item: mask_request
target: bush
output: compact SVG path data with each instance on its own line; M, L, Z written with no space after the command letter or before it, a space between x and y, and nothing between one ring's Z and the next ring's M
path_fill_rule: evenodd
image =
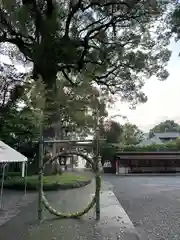
M14 177L20 177L21 176L21 172L6 172L5 175L5 179L11 178ZM1 179L3 174L1 172L0 175L0 179Z
M92 181L84 176L74 174L66 173L65 173L61 175L57 175L45 176L44 179L44 183L43 181L45 191L63 189L69 189L81 187L86 185L90 183ZM15 177L11 179L5 180L4 184L4 188L12 189L17 190L24 190L25 184L25 179L23 179L19 177ZM26 181L27 190L38 190L39 183L37 174L33 176L28 176L26 180Z
M172 141L170 142L169 142L165 144L153 144L145 146L131 145L123 146L119 147L119 152L127 152L131 151L138 152L158 152L163 151L161 152L166 151L179 151L180 149L176 141Z

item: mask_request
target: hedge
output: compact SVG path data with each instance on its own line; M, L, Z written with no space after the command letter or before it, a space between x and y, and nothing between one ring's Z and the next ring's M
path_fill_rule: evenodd
M60 175L44 176L44 190L46 191L62 189L69 189L82 187L92 182L91 181L91 180L84 176L67 173ZM24 179L20 177L13 177L15 178L5 180L4 184L4 188L18 190L24 190L25 183L25 179ZM26 180L26 182L27 190L31 191L34 190L38 190L39 183L38 179L38 175L33 175L35 176L28 176Z
M144 146L140 146L132 145L119 147L119 151L126 152L130 151L143 152L153 152L154 150L154 152L158 151L156 152L163 151L179 151L180 149L177 143L175 142L169 142L171 143L163 144L155 144Z
M106 152L110 153L131 151L142 152L160 151L180 151L180 141L178 140L176 141L172 141L165 144L153 144L145 146L131 145L112 144L106 144L102 145L102 152L106 151Z
M21 172L5 172L5 179L11 178L14 177L20 177L21 176ZM1 171L0 175L0 179L1 179L3 174L2 173Z

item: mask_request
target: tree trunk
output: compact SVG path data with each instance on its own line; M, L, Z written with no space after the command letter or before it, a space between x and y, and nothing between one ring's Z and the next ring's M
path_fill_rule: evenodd
M56 140L59 138L59 126L55 125L54 127L54 122L55 124L59 119L59 113L58 108L59 110L56 100L57 89L56 84L56 75L54 74L53 78L51 74L48 79L48 75L44 75L47 76L43 78L43 81L46 85L46 93L45 110L45 115L46 119L48 122L48 126L50 126L51 132L50 137ZM59 161L58 157L52 164L52 174L62 174L62 170ZM52 152L52 158L54 158L57 154L59 151L58 152L58 147L59 147L57 143L53 143ZM47 112L48 114L47 116L46 114Z

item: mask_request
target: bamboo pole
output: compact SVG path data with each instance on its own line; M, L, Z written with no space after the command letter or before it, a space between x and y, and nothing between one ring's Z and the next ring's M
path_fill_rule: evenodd
M40 131L39 148L39 188L38 205L38 218L40 222L42 219L42 215L43 205L42 201L43 195L43 151L44 153L43 144L44 146L43 139L43 132L42 127L41 125Z
M98 105L95 105L95 132L96 148L95 153L96 169L96 194L95 192L96 196L96 220L99 220L100 218L100 178L99 161L100 157L99 140L100 136L99 138L99 110Z

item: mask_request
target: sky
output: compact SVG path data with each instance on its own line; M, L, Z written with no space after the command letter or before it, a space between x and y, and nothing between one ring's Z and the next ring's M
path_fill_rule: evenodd
M109 110L109 116L112 117L118 113L126 116L129 122L137 125L143 131L147 132L155 125L165 120L170 119L175 121L180 124L180 57L178 56L180 51L180 44L173 42L169 47L172 51L172 55L168 65L169 76L167 80L163 81L160 81L153 77L151 79L147 80L143 89L149 100L146 103L137 105L136 110L130 110L128 105L119 101L120 102L116 102L115 107ZM121 123L126 122L121 118L116 116L115 120Z

